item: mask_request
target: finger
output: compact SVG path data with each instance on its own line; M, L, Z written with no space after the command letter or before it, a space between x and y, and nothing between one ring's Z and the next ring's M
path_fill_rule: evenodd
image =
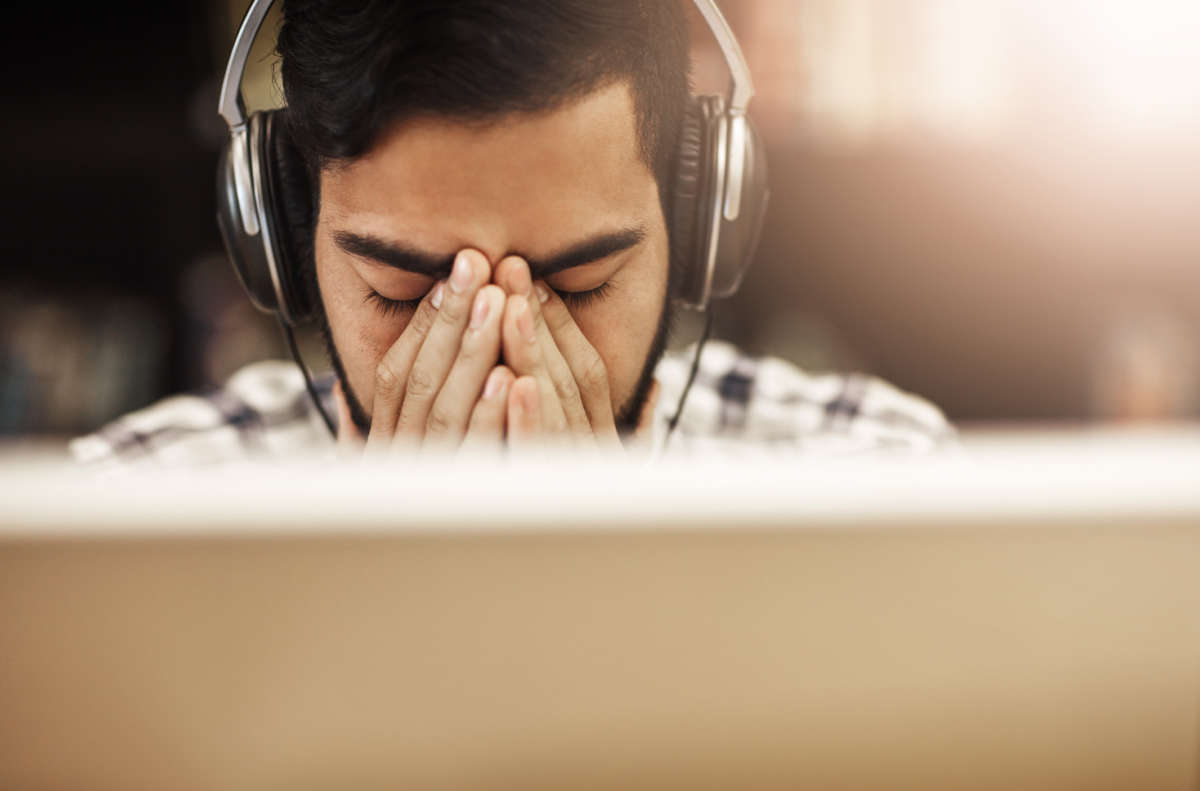
M395 432L396 438L408 445L423 438L431 409L456 358L470 317L471 309L476 293L491 278L490 263L479 251L467 249L460 252L456 257L434 320L409 370Z
M493 275L493 281L509 295L517 295L529 298L532 294L532 282L529 264L519 256L508 256L500 261L495 268Z
M578 438L585 438L590 442L593 438L592 428L573 375L542 319L538 292L534 290L528 263L518 256L508 256L497 265L494 276L498 284L511 294L522 295L527 298L533 321L535 334L541 346L541 367L535 370L516 370L518 374L529 373L538 377L545 391L547 383L553 389L559 408L563 411L568 429ZM554 417L558 411L547 406L544 400L544 416Z
M438 313L438 306L444 297L445 281L435 285L421 302L403 332L387 351L376 367L371 423L367 439L367 450L376 450L390 444L403 400L405 387L411 367Z
M523 376L516 379L510 387L507 402L507 433L510 448L517 451L525 450L538 442L542 437L541 396L541 389L533 376Z
M569 429L580 438L586 437L590 441L594 439L592 425L582 400L580 388L572 371L546 323L542 312L543 300L548 300L550 290L543 284L535 284L533 291L534 297L529 302L535 330L540 345L547 374L565 414Z
M475 294L467 329L463 333L458 354L430 410L426 424L425 437L428 442L450 447L456 446L463 440L474 407L479 400L487 378L498 361L500 345L500 324L505 303L505 294L497 285L486 285Z
M539 409L543 431L553 434L566 434L568 427L567 419L547 369L541 345L535 331L529 301L524 296L509 296L503 320L502 333L502 347L505 361L518 377L531 376L536 383L539 393Z
M467 429L460 448L468 452L496 451L502 447L506 429L508 395L515 378L510 369L505 366L495 366L489 374L481 396L474 406Z
M337 426L336 445L340 453L349 453L356 452L362 445L364 440L353 420L347 400L344 393L342 382L338 379L334 381L332 392L335 404L337 419Z
M566 305L558 295L543 282L537 282L534 286L540 324L549 337L562 362L577 394L576 398L592 432L597 438L610 443L619 443L619 437L615 423L610 385L604 361L583 333Z
M536 332L541 340L546 368L572 432L579 436L598 437L613 443L619 443L603 363L579 330L561 301L544 282L532 283L528 263L516 256L509 256L497 265L494 277L510 294L524 294L529 296ZM554 316L560 321L565 317L576 331L568 338L581 341L578 359L583 361L572 365L570 356L558 343L542 311L547 307L554 307L556 302L562 311ZM581 372L601 382L589 388L596 393L589 408L579 376Z

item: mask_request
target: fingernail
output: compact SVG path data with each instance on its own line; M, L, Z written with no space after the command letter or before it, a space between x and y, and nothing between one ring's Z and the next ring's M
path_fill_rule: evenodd
M492 399L498 396L504 388L505 380L505 374L502 368L497 368L492 371L487 380L483 394L485 399Z
M453 266L449 282L452 289L455 293L462 293L471 287L472 278L471 265L465 253L460 253L456 258Z
M538 301L543 304L550 298L546 287L538 283L535 287L535 289Z
M436 285L431 300L431 305L435 310L440 308L444 295L444 280Z
M518 314L517 321L518 330L521 336L527 343L535 343L536 337L534 332L532 316L528 303L523 303L520 313Z
M487 319L490 311L490 303L485 292L480 291L475 298L470 321L470 329L477 330L483 326Z

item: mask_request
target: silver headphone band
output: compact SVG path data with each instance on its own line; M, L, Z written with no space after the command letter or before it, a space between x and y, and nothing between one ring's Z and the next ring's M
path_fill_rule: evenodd
M234 187L238 200L238 207L243 231L250 236L257 236L261 230L258 214L259 206L254 184L250 159L244 101L241 92L241 84L247 60L254 41L266 15L272 4L271 0L254 0L239 28L225 73L218 102L218 111L229 127L231 138L230 155L234 178Z
M245 125L245 107L241 92L241 84L250 50L274 0L253 0L239 28L225 72L218 103L218 111L233 132ZM726 20L714 0L694 0L695 5L703 17L718 44L732 76L732 86L728 102L729 112L734 115L743 115L755 92L749 68L745 60L740 46Z
M749 68L740 46L727 21L714 0L693 0L717 43L731 73L731 88L719 132L716 195L706 261L700 306L706 306L711 293L722 218L734 222L740 215L748 143L746 109L755 92ZM232 151L235 186L244 230L251 236L260 233L257 193L252 185L258 174L251 174L247 156L245 105L241 92L241 85L252 46L274 0L253 0L238 30L221 86L218 111L228 125L233 139ZM271 273L281 306L285 304L275 268L271 265ZM268 253L271 258L271 244L266 240Z
M694 0L695 5L705 20L721 51L731 74L732 86L727 102L729 113L736 115L744 115L751 99L756 95L751 73L740 46L727 21L714 0Z
M218 105L218 111L232 131L246 124L245 107L241 92L241 85L250 51L265 18L272 4L272 0L254 0L248 10L238 30L223 79Z

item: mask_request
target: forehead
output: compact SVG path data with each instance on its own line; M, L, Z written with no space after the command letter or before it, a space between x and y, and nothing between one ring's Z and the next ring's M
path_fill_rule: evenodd
M642 220L658 199L654 178L641 155L631 94L626 83L607 86L556 109L536 114L516 114L478 124L430 117L399 122L364 158L327 169L321 175L321 220L337 229L401 239L423 250L450 252L471 244L496 257L515 250L534 257L601 228L627 227Z

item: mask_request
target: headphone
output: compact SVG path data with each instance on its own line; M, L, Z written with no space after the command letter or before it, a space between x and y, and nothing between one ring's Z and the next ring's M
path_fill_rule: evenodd
M737 291L756 249L768 198L765 154L761 140L745 110L755 91L739 45L714 0L694 0L719 45L733 78L729 96L690 96L680 133L672 192L667 203L673 259L682 262L681 282L676 298L685 307L706 311L714 298L729 297ZM257 309L275 316L287 329L308 322L316 313L312 295L301 279L301 235L311 232L311 191L306 165L289 136L283 110L256 112L247 119L240 88L250 50L273 0L254 0L240 26L222 83L218 109L231 131L219 157L217 176L217 221L226 250L242 285Z

